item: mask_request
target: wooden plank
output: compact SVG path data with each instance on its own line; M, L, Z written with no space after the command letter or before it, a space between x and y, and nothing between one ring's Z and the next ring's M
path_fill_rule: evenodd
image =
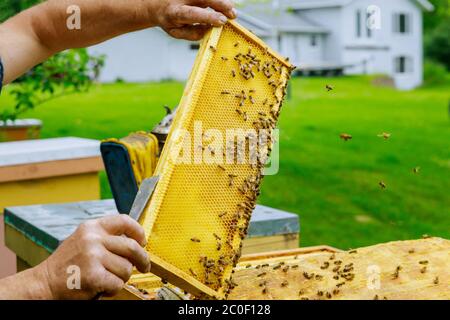
M283 299L394 299L450 299L450 270L448 266L450 259L450 241L438 238L392 242L358 249L354 251L332 253L326 252L313 253L299 256L286 256L281 259L271 258L264 261L269 266L261 267L261 259L256 263L252 262L250 267L240 265L235 274L234 280L238 285L232 292L229 298L238 300ZM280 261L285 263L279 268ZM333 269L340 266L339 270ZM400 267L397 275L397 267Z
M26 164L11 166L0 166L0 183L30 180L53 177L81 174L85 173L98 172L104 169L103 163L100 156L86 158L54 161Z

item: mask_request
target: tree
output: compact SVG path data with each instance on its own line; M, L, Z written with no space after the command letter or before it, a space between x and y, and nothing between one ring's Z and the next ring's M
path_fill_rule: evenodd
M65 51L57 54L31 70L26 74L17 80L10 93L15 98L15 103L12 107L0 108L0 121L14 120L24 112L55 98L62 96L80 92L86 92L90 87L93 81L98 79L101 70L104 65L105 56L89 56L87 49L75 49ZM23 10L39 2L39 0L1 0L0 5L0 22L5 20Z

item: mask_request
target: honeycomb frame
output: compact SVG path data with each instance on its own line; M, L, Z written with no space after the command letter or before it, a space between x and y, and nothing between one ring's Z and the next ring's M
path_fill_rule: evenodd
M200 298L224 299L233 287L232 271L239 259L243 240L247 232L248 224L258 196L262 173L261 163L257 166L238 163L220 165L215 163L178 163L180 146L189 146L191 151L197 147L196 143L179 134L180 130L194 131L199 120L205 130L216 129L223 133L229 128L244 129L263 128L271 131L275 128L289 78L294 66L267 47L264 42L234 21L229 21L225 26L211 29L202 41L199 51L164 148L154 174L159 175L160 179L151 199L139 221L145 230L148 241L147 248L152 264L152 273L180 288ZM213 154L226 154L224 149L218 152L209 151ZM246 184L247 192L237 190ZM265 151L268 155L271 149L270 144ZM205 136L201 136L202 151Z

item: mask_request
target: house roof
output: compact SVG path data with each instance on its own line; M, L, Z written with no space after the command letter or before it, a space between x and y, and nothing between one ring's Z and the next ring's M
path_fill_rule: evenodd
M277 6L270 3L253 3L240 6L238 10L238 21L256 34L261 36L268 35L272 35L278 32L301 33L328 33L329 30L307 19L287 10L286 6Z
M344 6L355 0L286 0L284 1L282 0L285 6L298 10L305 9L309 9L329 7L335 7ZM423 9L429 11L435 10L433 4L426 0L411 0L419 5Z

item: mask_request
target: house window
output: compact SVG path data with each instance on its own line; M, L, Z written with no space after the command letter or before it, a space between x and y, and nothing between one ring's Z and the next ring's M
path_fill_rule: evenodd
M191 43L190 45L190 49L193 50L199 50L200 46L200 44L198 43Z
M356 15L356 34L357 38L360 38L362 35L362 17L361 10L357 10Z
M413 67L412 66L413 62L411 57L401 56L395 58L395 72L401 74L407 73L411 73L413 71Z
M311 35L310 40L310 44L312 47L316 47L317 45L317 36L315 35Z
M366 24L366 36L369 38L373 37L372 36L372 31L369 27L367 23ZM367 13L366 18L367 20L365 21L369 21L370 17L370 13L368 11Z
M394 31L395 33L406 34L407 34L411 32L411 17L409 14L401 13L396 13L398 14L394 14L394 19L393 23Z

